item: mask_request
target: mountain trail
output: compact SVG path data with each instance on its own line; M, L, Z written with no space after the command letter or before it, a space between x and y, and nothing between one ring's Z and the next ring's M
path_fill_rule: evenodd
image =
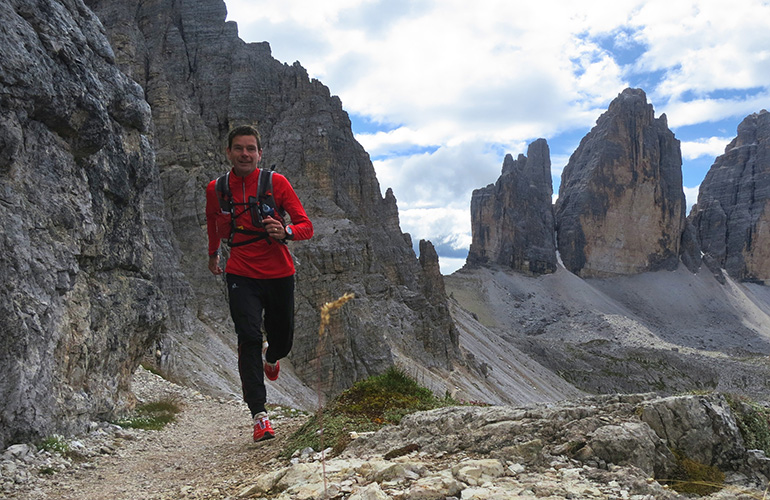
M141 403L170 397L181 403L183 409L177 416L177 420L160 431L117 430L107 444L101 445L95 456L35 483L35 487L10 498L91 500L150 499L155 500L236 498L257 476L286 465L286 460L278 457L286 440L307 419L302 413L282 408L270 408L270 416L277 438L261 443L252 443L249 409L243 402L211 398L168 382L140 368L134 378L134 391Z

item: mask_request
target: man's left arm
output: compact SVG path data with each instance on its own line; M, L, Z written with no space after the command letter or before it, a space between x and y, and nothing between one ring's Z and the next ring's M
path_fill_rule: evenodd
M287 212L291 219L290 225L293 236L292 240L305 240L310 239L313 235L314 231L312 223L308 217L302 204L288 180L282 174L273 174L273 183L274 195L277 204Z

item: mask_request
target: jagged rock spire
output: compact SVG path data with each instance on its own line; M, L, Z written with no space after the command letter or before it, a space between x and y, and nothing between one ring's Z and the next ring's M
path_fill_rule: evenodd
M550 273L556 270L556 261L552 199L553 190L550 169L550 151L545 139L538 139L528 146L527 156L519 155L515 161L510 154L505 157L501 175L496 183L473 191L471 203L472 241L467 261L470 265L493 263L509 267L515 270L537 274Z
M632 274L663 269L673 269L678 265L681 238L685 225L685 199L682 187L680 143L668 128L665 115L655 119L652 105L647 103L646 94L640 89L625 89L610 105L608 111L601 115L596 125L584 138L563 172L556 212L559 252L566 268L582 277L596 277Z

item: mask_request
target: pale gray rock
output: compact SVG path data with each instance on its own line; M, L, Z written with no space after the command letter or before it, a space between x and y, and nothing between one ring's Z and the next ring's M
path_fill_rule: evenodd
M525 459L525 469L555 467L575 479L591 468L614 470L619 467L630 467L649 477L669 479L677 466L674 450L693 461L744 477L748 483L764 488L767 482L767 461L763 453L749 452L744 446L734 414L720 394L659 398L651 394L594 397L556 404L542 404L523 407L451 407L408 415L398 426L388 427L372 435L361 437L350 444L342 455L348 459L374 459L407 444L417 445L422 453L432 455L470 453L483 458L459 462L452 467L452 477L462 482L462 488L482 486L487 483L500 484L498 479L509 474L522 475L522 467L503 469L502 464L523 463L519 452L524 444L537 442L535 459ZM446 476L435 477L427 476L415 484L430 484L433 491L440 490L437 483L449 488Z
M728 404L721 396L706 399L696 396L669 397L642 405L640 418L652 428L659 437L667 442L670 448L682 451L689 457L701 463L712 464L725 468L744 457L746 451L737 422Z
M0 238L0 278L5 285L0 295L0 447L22 441L34 441L57 432L81 431L93 417L108 418L132 402L128 383L141 355L159 336L168 315L168 305L155 278L158 262L156 238L162 216L157 200L163 198L151 139L151 114L140 86L120 72L100 21L81 1L9 0L0 9L0 179L0 217L4 223ZM168 264L163 271L172 276L176 269Z

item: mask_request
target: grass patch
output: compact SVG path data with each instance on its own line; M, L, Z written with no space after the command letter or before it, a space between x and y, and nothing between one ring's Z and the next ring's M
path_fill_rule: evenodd
M332 448L335 454L340 453L351 440L349 436L351 432L362 432L375 431L387 425L399 423L404 416L414 412L462 404L450 398L438 398L428 389L423 387L397 367L391 367L384 373L359 382L341 394L324 408L320 420L318 414L314 415L290 437L281 455L288 459L296 450L310 447L317 451L321 449L321 435L319 421L323 421L323 434L324 446Z
M763 450L766 455L770 455L770 409L755 402L744 396L728 395L724 395L735 417L744 441L745 448Z
M133 415L114 422L116 424L125 428L132 428L148 430L160 430L168 424L176 420L176 415L182 410L180 405L175 399L164 399L137 406Z
M54 434L44 440L40 443L39 448L51 452L55 452L64 455L70 451L70 445L63 436Z

